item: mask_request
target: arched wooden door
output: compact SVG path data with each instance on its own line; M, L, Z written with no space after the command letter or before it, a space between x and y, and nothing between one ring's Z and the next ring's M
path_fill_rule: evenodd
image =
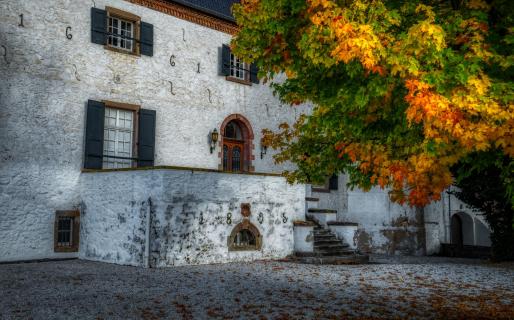
M223 170L236 172L245 171L244 161L246 152L245 147L245 133L243 129L240 124L236 121L232 119L226 126L223 131Z

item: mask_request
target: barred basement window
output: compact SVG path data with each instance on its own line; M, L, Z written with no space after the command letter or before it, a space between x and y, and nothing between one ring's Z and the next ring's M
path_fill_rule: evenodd
M80 220L79 210L72 210L70 211L57 211L55 216L54 237L54 252L74 252L78 251L79 246Z
M227 243L229 251L243 251L260 250L262 246L262 237L257 227L252 224L246 217L242 222L235 226L230 235Z
M235 238L234 241L234 247L237 248L246 248L255 247L256 245L256 239L254 235L247 229L243 229L237 233Z
M60 217L58 218L57 239L57 246L60 247L71 247L72 243L71 235L72 235L73 222L73 218L71 217Z

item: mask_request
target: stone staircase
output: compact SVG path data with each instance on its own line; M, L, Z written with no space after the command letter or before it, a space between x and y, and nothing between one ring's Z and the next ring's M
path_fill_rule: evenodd
M314 255L322 257L327 256L350 255L355 254L355 250L349 248L349 245L342 240L338 239L334 233L328 229L322 226L310 216L307 216L307 221L310 221L317 225L314 228Z
M307 208L306 220L314 224L313 232L314 240L314 248L313 252L297 254L297 260L303 263L318 264L360 264L369 262L369 256L360 254L341 239L338 238L327 226L326 222L335 219L336 210L327 209L321 209L316 206L311 206ZM310 197L306 199L309 202L316 202L315 198Z

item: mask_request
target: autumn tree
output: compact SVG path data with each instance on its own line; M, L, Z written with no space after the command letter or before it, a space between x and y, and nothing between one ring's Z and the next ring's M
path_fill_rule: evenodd
M344 172L349 175L351 184L366 190L376 185L389 190L392 200L418 206L440 199L441 193L455 180L450 169L474 154L491 152L506 158L510 165L506 165L500 175L510 202L514 205L514 100L513 66L514 26L512 19L514 7L511 1L434 1L292 0L244 0L232 9L241 28L231 45L236 54L260 67L260 77L269 82L282 101L295 105L306 103L312 105L311 111L291 126L285 124L265 132L266 142L280 152L274 157L277 162L291 161L297 165L296 171L284 172L290 182L318 182L334 173Z

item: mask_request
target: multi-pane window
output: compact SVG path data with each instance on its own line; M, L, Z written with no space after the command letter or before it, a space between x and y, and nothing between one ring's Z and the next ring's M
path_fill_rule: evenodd
M60 247L72 247L73 218L64 216L58 218L57 239L57 246Z
M110 16L108 19L108 34L109 32L108 41L109 46L129 51L133 51L133 42L134 26L133 22L128 21L115 17Z
M247 69L246 71L247 66L242 60L238 58L233 54L231 52L230 57L230 76L239 79L244 80L248 80L247 73Z
M232 171L240 171L241 169L241 148L238 146L234 146L232 149Z
M106 107L105 110L104 135L103 168L128 168L132 167L132 157L133 151L134 119L134 111Z

